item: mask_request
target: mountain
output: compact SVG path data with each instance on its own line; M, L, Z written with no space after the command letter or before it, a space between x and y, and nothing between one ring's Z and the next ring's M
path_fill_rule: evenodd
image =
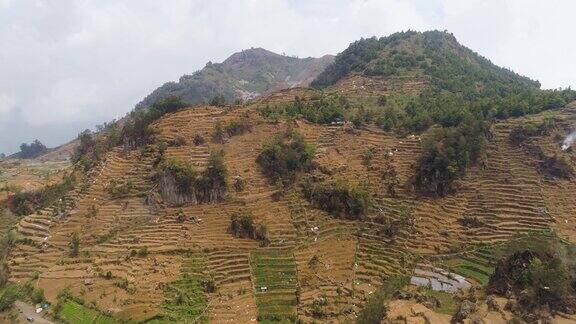
M447 90L454 90L454 83L463 82L467 86L482 87L483 84L513 86L540 87L539 82L521 76L510 70L496 66L487 59L460 44L453 35L445 32L431 31L421 33L410 31L396 33L386 37L362 39L353 43L344 51L337 56L334 62L323 71L310 85L320 88L332 85L351 75L358 75L374 77L396 77L423 78Z
M415 322L505 322L512 317L528 321L576 320L575 226L576 154L570 146L576 115L576 93L571 90L541 90L537 82L498 67L458 43L450 33L434 31L422 33L406 32L354 42L316 77L312 88L298 87L273 91L241 105L188 105L174 97L157 101L148 109L137 109L120 124L110 124L97 136L82 134L74 154L75 166L53 178L49 186L30 192L9 192L1 201L11 212L0 216L0 283L9 280L4 291L20 291L24 300L38 302L44 297L55 306L50 309L65 321L139 322L347 322L370 323L393 322L401 318ZM240 71L247 63L241 54L226 64ZM20 174L15 164L10 174Z
M299 58L280 55L261 48L253 48L233 54L222 63L209 63L201 70L191 75L183 75L178 82L168 82L155 90L136 106L137 108L150 106L160 99L170 96L178 96L191 105L206 103L215 97L222 95L227 102L232 102L236 99L252 99L260 95L276 90L300 86L306 86L333 60L333 56L327 55L320 58Z

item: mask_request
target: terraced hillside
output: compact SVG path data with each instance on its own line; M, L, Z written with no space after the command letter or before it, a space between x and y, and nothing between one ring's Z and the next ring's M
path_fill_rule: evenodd
M187 107L164 111L149 123L151 132L136 145L127 140L111 149L59 203L21 218L16 226L18 237L8 257L11 282L33 281L53 304L66 288L75 298L63 308L66 317L85 312L90 319L110 315L123 321L244 323L259 322L349 322L361 317L366 305L374 305L387 286L413 276L413 282L447 282L449 288L442 291L413 286L415 299L448 317L455 314L459 302L477 290L462 292L457 288L483 287L494 271L496 248L519 237L554 232L568 241L574 240L576 229L574 187L575 152L560 146L576 122L576 101L564 106L571 93L541 91L536 82L497 67L460 45L447 33L420 34L409 32L401 37L365 40L356 45L370 53L350 71L345 53L316 80L321 89L296 88L275 92L244 105ZM417 175L424 174L424 183L439 174L450 179L449 190L426 193L417 188ZM516 97L489 98L494 89L517 89L531 101L516 102ZM483 148L473 158L473 146ZM425 42L425 51L416 45Z
M509 142L508 133L516 126L543 119L538 115L496 123L493 128L494 136L488 147L485 165L474 169L458 183L458 192L445 198L423 199L401 185L393 197L379 179L382 165L390 162L398 172L399 184L408 183L411 166L421 150L418 137L398 138L370 127L347 133L345 125L316 125L301 121L294 127L318 148L316 159L319 168L329 169L333 177L356 183L365 183L373 194L375 203L363 221L336 219L326 212L311 207L296 187L279 198L274 196L277 190L260 172L255 160L262 144L273 134L286 127L286 123L273 123L260 118L253 108L227 108L203 107L183 110L165 117L156 124L160 138L168 142L177 135L184 138L184 145L167 148L165 154L202 168L211 150L223 147L229 179L238 176L246 180L245 190L238 192L229 187L229 195L225 202L178 207L150 201L154 186L151 175L155 152L146 150L126 152L119 149L111 151L84 190L69 192L64 214L46 210L23 218L16 228L24 240L12 250L10 260L11 280L19 282L39 275L38 284L53 302L59 290L69 286L74 293L122 318L145 319L161 314L166 285L176 283L186 269L183 253L191 252L203 259L204 267L213 278L216 290L207 294L207 317L217 322L282 318L347 318L359 310L364 298L375 291L384 278L399 274L409 274L416 259L454 252L468 243L495 243L504 241L519 233L555 228L568 238L573 238L572 211L576 204L564 191L572 188L573 182L546 179L537 171L530 156ZM256 219L269 228L270 246L262 249L254 240L234 238L228 231L230 214L238 210L250 210ZM250 132L229 138L223 145L209 139L216 121L228 123L239 118L249 118L253 126ZM450 267L473 281L485 282L488 271L477 253L449 263ZM573 159L572 152L563 152L551 136L537 139L547 151ZM574 104L555 114L560 127L571 125L576 108ZM113 181L133 184L129 193L113 198L107 189ZM411 218L411 223L393 236L386 234L387 221ZM79 257L70 257L68 245L74 232L81 237ZM468 216L479 218L483 226L471 228L461 225L461 219ZM373 167L368 168L362 159L367 148L374 148ZM193 139L198 133L210 140L197 147ZM187 218L184 222L177 219L180 207Z

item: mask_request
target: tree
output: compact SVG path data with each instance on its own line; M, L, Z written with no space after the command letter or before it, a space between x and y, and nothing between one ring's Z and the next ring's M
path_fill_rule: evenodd
M47 151L47 147L43 144L37 139L32 142L31 144L23 143L20 146L20 150L19 157L25 159L34 158L38 156Z

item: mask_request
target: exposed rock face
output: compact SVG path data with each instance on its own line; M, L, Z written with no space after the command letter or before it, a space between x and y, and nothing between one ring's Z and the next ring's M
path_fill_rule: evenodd
M194 187L189 188L185 193L178 186L173 176L169 172L165 172L160 176L159 183L159 192L164 202L174 205L192 204L211 203L221 201L226 197L226 187L218 184L214 184L211 186L205 186L201 189Z

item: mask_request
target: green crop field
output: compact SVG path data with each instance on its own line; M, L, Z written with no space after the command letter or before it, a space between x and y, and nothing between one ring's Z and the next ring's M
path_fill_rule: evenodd
M260 322L275 321L293 321L296 317L296 290L297 284L295 259L291 253L277 252L254 252L251 256L251 266L255 280L256 294L256 300L258 311L258 318ZM262 287L266 287L266 291L262 291Z
M181 269L181 275L179 279L169 285L165 290L165 300L163 304L163 313L146 323L173 323L177 322L194 323L207 323L209 314L208 309L208 299L206 291L211 281L210 275L205 272L204 260L201 256L193 255L186 259L183 263Z
M119 322L113 318L105 315L98 311L87 307L80 304L74 301L66 301L62 308L60 312L60 317L66 321L70 323L79 324L114 324Z

